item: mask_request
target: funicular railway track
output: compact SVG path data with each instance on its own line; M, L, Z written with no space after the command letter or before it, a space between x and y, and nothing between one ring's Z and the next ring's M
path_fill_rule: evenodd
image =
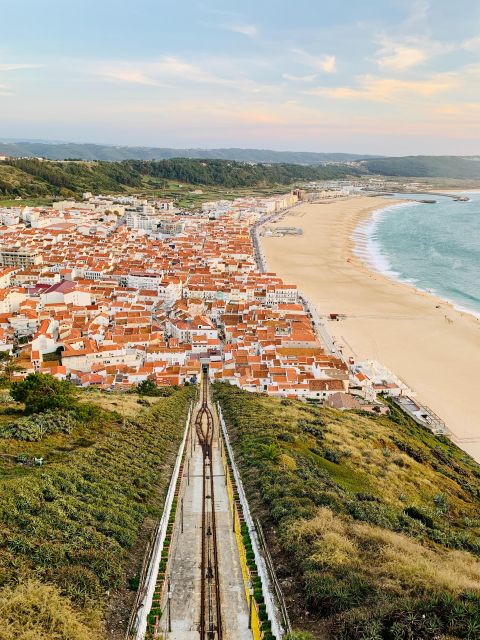
M222 640L222 625L220 591L216 519L215 508L213 462L212 458L213 452L214 420L208 401L208 367L204 367L203 372L201 390L201 404L195 419L195 428L199 443L202 449L203 459L202 523L201 560L201 594L199 631L201 640Z

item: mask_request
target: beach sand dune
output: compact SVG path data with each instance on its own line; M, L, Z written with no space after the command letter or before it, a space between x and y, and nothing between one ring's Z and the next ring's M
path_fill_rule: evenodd
M370 270L353 254L352 234L359 224L367 219L374 210L393 204L391 200L363 196L334 202L302 205L283 218L280 225L302 227L304 234L299 236L265 237L261 240L269 269L276 272L288 282L296 284L316 304L320 314L337 313L346 314L347 320L326 323L329 331L344 348L345 354L354 356L356 360L375 359L384 364L416 391L418 400L425 403L445 421L457 444L480 462L480 320L468 314L459 312L446 302Z

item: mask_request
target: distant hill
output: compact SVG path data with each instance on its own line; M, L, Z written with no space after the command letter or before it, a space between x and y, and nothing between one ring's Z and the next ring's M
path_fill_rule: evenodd
M114 146L91 144L63 143L51 143L40 141L4 141L0 140L0 154L8 155L14 157L40 157L55 160L76 159L87 160L119 161L132 159L143 160L157 160L177 158L206 159L222 159L241 162L270 163L319 164L334 162L348 162L376 156L342 153L323 153L280 151L253 149L229 148L205 149L183 149L129 146Z
M278 185L289 186L297 181L332 180L359 174L361 169L347 165L306 166L297 164L252 164L220 160L205 160L177 159L157 161L87 162L81 161L65 162L43 161L35 159L15 159L0 162L0 197L42 197L55 196L70 197L89 191L96 193L146 192L164 187L166 181L172 180L193 185L215 185L229 188L268 187Z
M468 179L480 179L480 157L436 156L408 156L404 157L396 157L369 159L362 161L361 165L366 168L369 172L389 176Z
M175 180L186 184L233 188L268 187L292 184L296 182L319 180L333 180L369 174L398 177L480 180L480 157L436 156L376 157L304 152L283 152L249 149L162 149L135 147L112 147L99 145L33 142L14 140L0 144L0 155L12 156L10 160L0 162L0 197L28 197L73 196L86 191L112 193L139 191L145 192L160 188L166 180ZM49 162L38 161L40 157L52 158ZM164 154L164 160L151 159Z

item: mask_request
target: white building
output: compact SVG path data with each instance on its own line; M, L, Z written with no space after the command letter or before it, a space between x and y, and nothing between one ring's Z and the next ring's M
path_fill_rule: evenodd
M127 275L126 281L127 283L127 287L139 290L145 289L148 290L158 290L162 280L163 274L162 272L135 271Z

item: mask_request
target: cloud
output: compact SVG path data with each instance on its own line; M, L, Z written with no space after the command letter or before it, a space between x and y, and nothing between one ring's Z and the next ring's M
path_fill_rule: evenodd
M402 39L391 38L384 35L377 38L377 42L380 46L376 52L375 61L381 69L397 72L403 72L420 65L430 59L437 56L443 56L458 49L460 45L449 42L434 40L424 36L420 37L408 36Z
M231 80L217 76L197 65L182 60L174 56L164 56L157 61L132 63L120 61L109 63L93 72L109 80L152 86L166 86L165 81L178 79L189 82L215 84L231 84Z
M10 96L15 95L10 91L8 86L4 84L0 84L0 96Z
M423 27L427 21L429 17L430 8L430 4L429 0L413 0L406 20L405 25L406 26L413 29L414 28Z
M281 75L283 76L282 77L287 80L297 82L312 82L317 78L317 74L314 74L301 76L285 73Z
M441 115L445 115L449 117L454 116L460 118L466 117L467 115L472 114L480 116L480 103L459 103L457 104L443 104L438 106L435 110L435 112Z
M334 73L336 70L336 57L333 55L328 55L323 57L320 64L321 64L321 68L327 73Z
M252 38L257 36L259 32L258 27L252 24L235 24L233 25L228 25L226 28L230 31L238 33L246 36Z
M149 86L163 86L154 80L143 73L136 71L120 70L122 69L116 70L113 69L101 75L103 75L110 80L128 83L139 84Z
M333 55L324 55L320 57L315 56L302 49L295 48L291 50L301 62L321 72L328 73L336 73L336 57Z
M382 78L369 75L359 76L357 87L344 86L340 87L321 87L303 92L309 95L324 96L328 98L347 100L363 100L381 102L390 102L396 99L408 97L421 97L428 98L440 93L449 91L459 86L453 74L437 74L429 79L419 80L401 80L393 78Z
M396 71L405 71L422 63L427 59L427 55L422 49L404 44L390 43L382 48L378 53L377 63L381 68Z
M164 56L155 61L140 61L135 63L124 61L113 61L102 65L101 63L86 67L88 71L95 76L111 81L155 87L167 87L171 89L177 87L191 90L195 87L200 89L204 86L217 86L232 90L256 94L277 92L281 89L278 85L256 82L245 75L245 60L236 60L225 58L210 57L194 63L174 56Z
M463 43L463 48L466 50L470 52L476 53L480 52L480 36L478 36L468 40Z
M30 64L26 63L16 64L7 63L5 64L0 64L0 71L6 71L4 72L26 69L30 69L41 68L42 66L43 65L35 64Z

